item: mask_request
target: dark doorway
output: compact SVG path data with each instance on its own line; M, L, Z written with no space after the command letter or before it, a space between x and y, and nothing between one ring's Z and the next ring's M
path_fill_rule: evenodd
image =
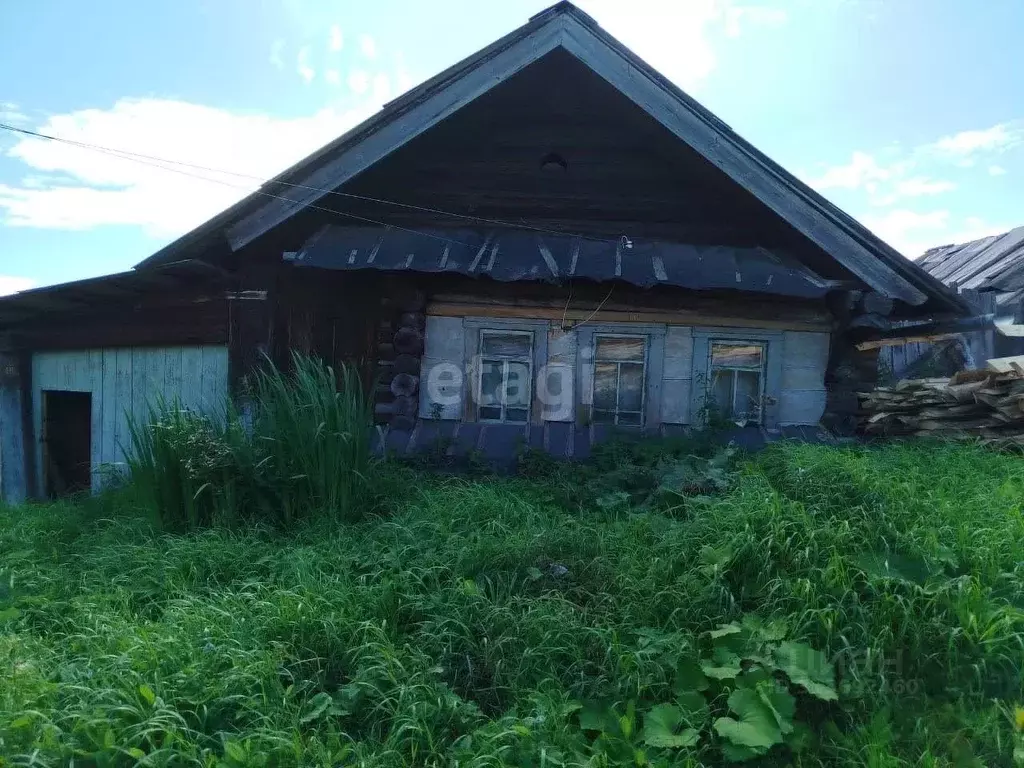
M52 499L91 489L91 394L86 392L43 391L43 457L46 495Z

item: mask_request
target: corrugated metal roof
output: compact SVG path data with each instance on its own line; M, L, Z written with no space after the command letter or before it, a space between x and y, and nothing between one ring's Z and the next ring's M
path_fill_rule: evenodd
M486 276L503 282L522 281L559 282L577 277L600 281L621 280L643 288L666 285L695 289L731 289L819 299L833 286L783 254L763 248L679 244L663 241L615 239L604 240L544 234L526 230L426 230L415 233L402 230L328 225L319 231L291 260L298 266L348 270L368 269Z
M917 263L930 273L948 285L955 285L962 289L1009 291L1024 291L1024 225L1001 235L986 237L966 243L941 246L927 251Z

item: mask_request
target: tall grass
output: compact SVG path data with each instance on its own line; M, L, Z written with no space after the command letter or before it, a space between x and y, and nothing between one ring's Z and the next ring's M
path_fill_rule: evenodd
M372 405L354 368L342 365L336 382L335 370L311 358L294 355L293 372L287 377L275 369L259 371L254 381L252 447L255 466L273 480L267 484L275 493L283 523L289 523L303 517L311 510L325 510L345 518L357 517L367 492L373 460L371 453Z
M131 422L131 449L128 462L132 484L159 515L167 531L188 531L216 524L258 521L287 526L303 519L320 516L351 520L363 514L374 461L370 447L372 424L371 406L355 370L343 366L338 372L316 360L296 355L290 374L271 367L257 373L242 407L226 404L222 419L180 408L177 403L160 402L152 406L144 423Z
M742 463L725 492L670 507L596 504L592 484L610 470L600 467L549 468L551 477L523 479L438 478L389 465L376 473L404 491L395 514L340 527L324 516L285 533L270 527L203 530L183 536L154 532L124 497L34 509L0 510L0 617L0 676L0 756L12 765L292 766L360 764L368 766L639 765L637 753L613 754L580 729L577 703L646 707L674 700L673 652L697 645L706 630L752 615L785 623L789 635L824 650L840 670L838 703L797 702L803 746L777 747L757 765L830 766L1013 766L1013 706L1024 703L1024 461L971 447L894 445L875 450L779 445ZM645 749L643 758L653 765L722 764L715 736L705 734L698 745L673 752ZM632 484L644 466L618 467Z

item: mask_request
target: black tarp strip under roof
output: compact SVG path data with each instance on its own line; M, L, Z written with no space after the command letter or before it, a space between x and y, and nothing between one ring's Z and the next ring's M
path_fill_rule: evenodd
M768 293L807 298L820 298L836 284L822 279L783 254L763 248L686 244L622 238L602 240L511 229L486 231L433 229L417 232L387 228L327 226L311 238L300 251L288 257L296 266L346 270L376 270L485 276L502 282L529 281L559 282L579 278L601 281L621 280L643 288L664 285L693 289L726 289Z

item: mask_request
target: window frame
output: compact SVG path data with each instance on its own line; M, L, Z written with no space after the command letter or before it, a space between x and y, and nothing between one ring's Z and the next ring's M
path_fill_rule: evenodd
M694 385L691 389L691 423L698 427L704 425L701 417L711 382L711 341L729 343L740 342L765 344L765 354L762 390L763 404L760 427L772 431L777 430L779 422L779 405L782 389L782 370L785 332L750 328L694 326L693 331L693 369Z
M528 409L528 424L543 424L542 406L537 398L537 372L547 363L548 349L548 329L551 321L539 319L488 317L467 315L462 318L465 362L467 372L461 420L468 423L496 424L503 423L522 427L523 422L499 422L479 419L480 375L479 371L481 331L485 330L500 333L517 333L532 334L531 403Z
M591 355L590 395L589 399L592 422L605 426L645 428L647 419L648 383L648 374L651 345L651 337L647 334L642 334L623 332L596 331L592 336ZM619 387L621 380L621 368L622 364L636 365L638 361L603 360L598 357L597 350L600 339L621 339L640 340L643 345L643 355L639 363L641 367L641 401L639 411L622 411L628 414L638 413L640 419L638 424L620 424ZM594 392L597 377L596 368L599 363L610 363L616 366L615 406L612 422L598 421L596 417L597 410L594 405ZM602 409L603 414L609 412Z
M707 370L709 381L707 388L708 394L714 390L714 375L716 371L727 371L732 373L731 404L729 419L735 419L737 388L737 372L756 372L758 376L758 395L757 418L746 420L761 425L765 420L765 410L768 351L768 342L764 340L753 339L727 338L712 336L708 341L709 354ZM714 366L714 349L715 345L728 346L758 346L761 350L760 365L756 367L748 366Z
M660 429L662 422L662 390L665 356L665 341L668 325L636 322L597 323L587 322L575 326L577 337L576 371L577 391L575 422L578 426L585 426L615 429L614 425L595 425L592 418L593 410L593 368L594 339L595 335L642 337L647 338L644 398L644 413L641 427L621 427L641 430L647 432Z
M532 414L535 390L534 379L536 375L535 364L536 353L535 346L535 331L506 328L481 327L478 332L478 353L479 365L475 375L476 409L477 422L492 424L510 424L521 425L530 423ZM527 385L529 389L527 403L521 408L513 409L526 411L526 419L521 421L507 418L508 405L504 401L507 396L507 388L502 394L502 398L499 404L482 404L482 387L484 371L484 362L492 362L500 361L502 366L502 383L507 382L508 368L510 362L523 363L528 367ZM487 336L522 336L529 340L529 353L523 356L488 355L483 352L484 340ZM481 413L484 408L492 408L496 406L500 408L500 419L482 417Z

